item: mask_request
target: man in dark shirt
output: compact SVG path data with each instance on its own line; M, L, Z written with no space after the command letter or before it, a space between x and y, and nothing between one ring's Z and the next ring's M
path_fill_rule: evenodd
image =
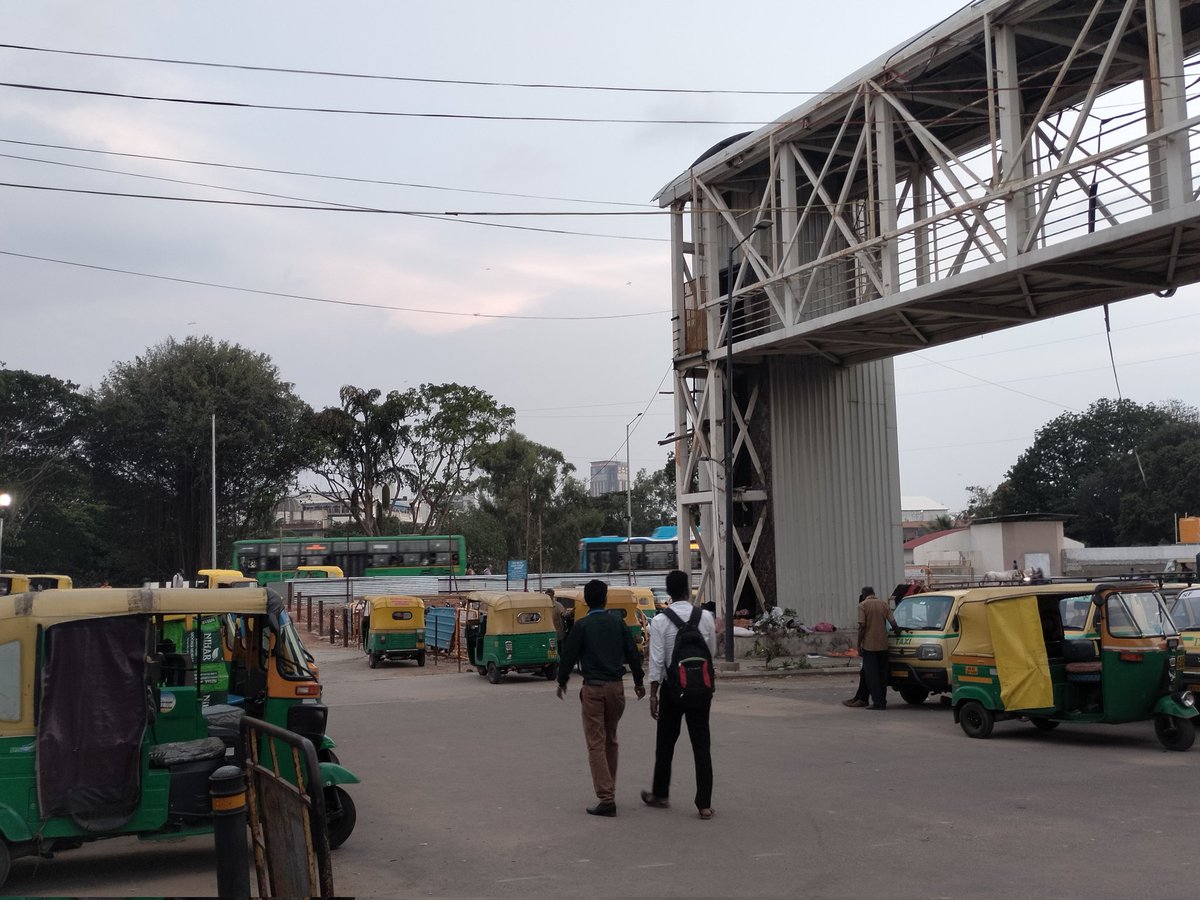
M590 612L573 625L563 645L559 662L557 697L563 699L572 668L579 662L583 679L580 695L583 727L594 788L598 802L585 810L591 815L615 817L615 780L618 762L617 726L625 707L623 681L624 667L627 663L634 679L636 696L639 701L645 696L642 660L632 636L623 619L606 612L607 584L593 579L585 585L583 596Z

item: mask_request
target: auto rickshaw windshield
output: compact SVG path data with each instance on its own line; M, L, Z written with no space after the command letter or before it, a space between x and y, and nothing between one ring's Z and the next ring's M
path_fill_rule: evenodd
M912 595L902 599L896 607L894 614L898 627L912 629L940 629L945 626L947 617L953 603L953 598L945 595Z
M1091 595L1064 597L1059 602L1059 611L1064 631L1082 631L1086 625L1088 617L1088 613L1092 603Z
M1179 594L1171 610L1171 617L1176 626L1182 631L1193 631L1200 630L1200 590L1187 590Z
M1115 592L1106 598L1106 615L1108 619L1108 631L1115 637L1177 636L1178 632L1159 595L1154 592L1143 592L1129 593Z
M315 680L315 677L308 665L308 657L298 632L286 611L280 610L278 614L278 622L277 643L275 651L279 671L285 678Z

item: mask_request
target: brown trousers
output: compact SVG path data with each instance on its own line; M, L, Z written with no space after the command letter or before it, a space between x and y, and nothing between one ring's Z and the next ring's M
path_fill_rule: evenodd
M603 803L613 802L618 762L617 726L625 708L623 681L612 681L598 684L586 684L581 687L580 694L583 729L588 753L588 759L596 797Z

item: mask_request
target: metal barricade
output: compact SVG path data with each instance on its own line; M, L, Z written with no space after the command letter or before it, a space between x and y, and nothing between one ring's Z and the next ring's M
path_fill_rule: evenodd
M255 718L245 716L240 719L240 732L247 786L247 805L259 894L264 897L290 896L333 897L334 893L322 784L316 751L309 740L295 733Z

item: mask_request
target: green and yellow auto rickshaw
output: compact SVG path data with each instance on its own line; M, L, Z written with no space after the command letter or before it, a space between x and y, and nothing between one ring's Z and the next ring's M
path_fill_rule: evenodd
M188 643L174 623L203 630L205 621L218 620L233 648L227 688L244 698L244 712L301 734L319 746L328 714L298 634L284 608L263 590L109 589L40 592L0 598L0 885L14 857L44 856L105 837L135 835L144 838L181 837L212 831L208 777L237 753L237 707L204 705L198 672L225 660L185 659ZM356 810L341 785L359 780L336 762L321 766L331 847L343 843L353 828Z
M648 637L647 620L641 601L634 588L609 586L604 611L621 619L629 629L640 652L645 652ZM573 605L572 621L578 621L589 612L582 588L556 589L556 597L567 601ZM650 602L653 606L652 592Z
M465 602L467 614L466 639L470 663L494 685L508 672L539 674L551 681L557 676L558 648L553 622L553 601L547 594L536 592L499 592L477 591L468 594Z
M306 565L295 568L294 575L295 579L317 579L344 578L344 573L340 567L331 565Z
M998 719L1027 718L1040 730L1050 731L1061 723L1121 723L1153 718L1158 741L1169 750L1188 750L1195 738L1196 700L1181 684L1183 653L1180 635L1153 584L1096 584L1092 594L1094 632L1064 630L1062 598L1014 595L963 600L956 614L959 638L951 656L954 717L968 737L989 738Z
M397 595L379 595L363 597L360 614L361 647L368 657L368 666L373 669L383 660L415 660L418 666L424 667L426 658L424 601L417 597Z
M1180 631L1185 657L1182 675L1184 687L1194 692L1200 691L1200 586L1182 590L1178 593L1171 607L1171 617Z
M201 589L259 588L257 580L251 576L245 576L238 570L212 569L200 569L197 574L194 587Z

